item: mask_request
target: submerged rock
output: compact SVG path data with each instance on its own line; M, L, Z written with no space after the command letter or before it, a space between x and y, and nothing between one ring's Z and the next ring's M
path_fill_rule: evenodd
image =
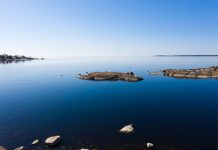
M80 75L79 77L80 79L89 80L103 81L104 80L114 81L121 80L132 82L140 81L144 79L142 78L137 76L132 72L123 73L119 72L92 72L94 73L89 73L84 75Z
M39 140L37 139L33 141L32 144L33 145L35 145L39 143Z
M18 147L13 150L23 150L24 148L24 146L20 146L22 147Z
M134 132L134 129L132 124L128 125L127 125L120 129L120 133L124 133L129 134Z
M183 70L185 69L176 70L178 69L173 69L163 70L163 74L166 76L170 76L178 78L188 78L199 79L214 78L218 78L218 66L214 66L214 67L205 68L189 69Z
M54 136L52 136L48 138L45 140L45 144L47 144L49 146L56 146L60 143L61 139L62 138L58 135Z

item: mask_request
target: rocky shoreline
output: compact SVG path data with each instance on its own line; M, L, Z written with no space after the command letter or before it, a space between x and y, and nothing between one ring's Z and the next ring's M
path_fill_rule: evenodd
M170 69L164 70L162 71L164 76L168 76L178 78L184 78L199 79L216 78L218 78L218 66L214 66L206 68L189 69Z
M121 73L123 72L91 72L93 73L88 73L84 75L79 74L79 78L82 79L87 80L104 81L106 80L111 81L115 81L119 80L131 82L135 82L143 80L143 78L141 77L136 76L133 72Z

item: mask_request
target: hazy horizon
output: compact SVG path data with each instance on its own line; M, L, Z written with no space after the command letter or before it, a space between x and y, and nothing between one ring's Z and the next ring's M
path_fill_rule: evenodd
M164 1L160 0L138 0L134 1L118 0L103 1L97 0L90 1L86 0L81 1L59 0L40 0L34 1L22 0L18 1L6 0L0 0L0 53L17 54L35 57L56 58L70 58L80 56L90 57L101 56L106 56L117 57L165 55L216 55L218 48L218 14L217 10L218 2L214 0L186 0L180 1L168 0Z

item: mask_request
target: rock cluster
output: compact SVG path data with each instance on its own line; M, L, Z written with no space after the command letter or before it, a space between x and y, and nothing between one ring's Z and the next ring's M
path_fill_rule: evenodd
M137 76L132 72L123 73L119 72L91 72L93 73L89 73L84 75L79 75L79 77L80 79L89 80L103 81L104 80L114 81L121 80L132 82L140 81L144 79L142 78Z
M214 67L205 68L189 69L180 69L182 70L173 69L163 70L163 74L166 76L169 76L179 78L192 78L196 79L211 78L218 78L218 66L212 66Z
M61 137L60 135L54 135L56 136L51 136L45 139L45 143L48 147L46 149L49 148L48 149L52 148L57 149L55 148L53 147L59 146L60 143L62 138ZM142 145L132 145L126 144L122 146L125 150L129 149L128 150L132 149L136 150L140 149L151 150L153 149L154 145L153 143L148 142ZM125 134L130 134L134 132L134 128L132 124L130 124L123 127L119 130L120 133ZM79 149L75 147L76 149L79 150L95 150L99 149L97 147L89 146L85 145L87 146L82 145ZM29 147L26 147L22 146L14 149L15 150L20 150L29 149ZM37 139L32 142L32 145L36 145L37 144L40 142L39 139ZM0 150L5 150L7 149L0 145ZM38 149L44 149L46 148L44 147L40 147L41 146L37 147L34 148ZM69 149L63 146L58 147L61 149ZM90 148L86 148L86 146L88 147ZM70 149L73 148L72 146ZM162 150L161 148L160 150ZM164 148L163 150L165 150Z

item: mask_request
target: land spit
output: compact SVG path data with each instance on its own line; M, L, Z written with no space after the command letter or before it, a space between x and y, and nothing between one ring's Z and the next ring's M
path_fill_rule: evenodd
M218 66L215 66L206 68L188 69L171 69L163 70L163 75L165 76L169 76L179 78L192 78L197 79L214 78L218 78Z
M132 72L123 73L121 72L91 72L93 73L88 73L84 75L79 75L79 77L80 79L89 80L103 81L106 80L113 81L122 80L124 81L135 82L143 80L143 78L137 76Z

